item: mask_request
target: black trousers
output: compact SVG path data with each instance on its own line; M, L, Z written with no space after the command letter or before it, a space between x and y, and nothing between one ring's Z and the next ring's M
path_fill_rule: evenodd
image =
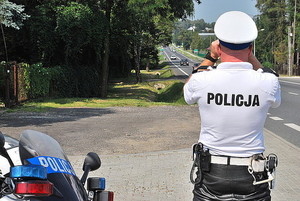
M237 166L227 165L211 164L211 168L209 172L202 172L202 182L195 185L193 190L194 196L193 201L271 201L270 191L268 183L264 183L259 185L253 185L253 179L252 175L248 171L248 166Z

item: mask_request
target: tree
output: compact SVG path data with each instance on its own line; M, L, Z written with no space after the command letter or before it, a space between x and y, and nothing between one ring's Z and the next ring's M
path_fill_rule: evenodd
M86 85L79 93L78 95L95 96L105 97L106 89L104 93L102 89L107 83L107 77L108 71L106 74L107 69L102 68L107 68L107 64L103 64L109 58L106 58L109 53L106 47L107 38L109 38L107 31L108 22L103 12L93 10L89 6L78 3L72 2L66 6L62 6L58 8L57 23L56 29L59 36L65 43L65 59L66 65L75 70L74 72L77 74L78 81L76 84L78 88ZM90 78L87 80L82 78L86 76ZM86 92L90 91L90 93Z
M7 62L8 62L7 43L6 45L5 35L3 27L3 25L7 27L11 27L15 29L19 30L22 25L23 25L23 21L30 17L28 15L22 12L24 11L24 5L18 5L7 0L1 0L0 3L0 23L3 40L5 51L5 57Z
M203 46L203 41L201 37L198 33L194 32L192 38L191 47L192 51L194 49L199 49L197 50L204 49Z
M3 41L5 53L6 67L6 71L7 73L6 78L5 107L10 107L10 94L9 85L10 83L7 64L9 60L8 57L7 45L3 25L7 27L10 27L19 30L22 25L23 25L23 21L27 19L30 16L24 13L23 14L24 9L23 5L19 5L12 3L7 0L1 0L0 3L0 22L1 30Z
M142 45L142 43L145 42L146 38L149 37L149 31L148 27L153 27L150 20L149 19L153 17L154 11L153 6L152 6L155 0L151 0L143 2L144 1L134 0L129 0L128 5L129 13L132 13L129 17L130 21L134 24L131 31L132 47L132 51L134 60L134 64L136 79L137 82L141 82L141 74L140 76Z
M286 8L286 1L284 0L275 1L269 0L258 0L256 7L260 10L261 14L256 19L258 27L259 32L259 36L256 41L256 54L259 59L264 62L269 62L274 64L282 65L287 62L282 59L283 56L287 59L286 50L282 48L286 46L282 44L287 44L287 31Z
M169 0L168 3L170 5L171 11L174 15L175 19L178 19L187 18L187 17L192 15L194 11L194 7L193 0L179 0L181 1L175 0ZM194 0L199 4L202 2L199 0Z
M107 31L107 35L104 42L104 56L102 65L101 84L100 97L101 97L105 98L107 95L108 84L109 70L109 64L110 46L111 27L111 11L113 4L114 1L112 0L106 0L105 9L105 16L108 23Z
M22 5L18 5L7 0L1 0L0 3L0 23L7 27L11 27L15 29L21 29L19 28L23 25L23 21L30 17L25 13L24 12L24 6Z
M188 49L190 49L192 41L193 32L189 30L182 30L179 36L178 35L178 39L182 42L183 48L187 50Z

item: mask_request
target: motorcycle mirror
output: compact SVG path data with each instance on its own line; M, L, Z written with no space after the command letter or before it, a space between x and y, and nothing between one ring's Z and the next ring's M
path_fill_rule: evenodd
M101 165L101 161L98 155L99 154L97 154L93 152L89 152L86 157L84 161L83 168L84 172L87 166L91 172L92 171L93 171L98 169Z
M5 140L4 136L1 131L0 132L0 145L1 149L3 146L4 148Z
M83 168L84 173L81 179L82 184L84 185L87 178L89 172L92 171L97 170L101 165L101 161L99 157L96 153L92 152L89 152L86 157L84 161Z

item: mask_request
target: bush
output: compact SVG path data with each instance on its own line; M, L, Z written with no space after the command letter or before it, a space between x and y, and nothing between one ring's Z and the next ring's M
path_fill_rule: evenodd
M51 73L50 87L49 92L49 96L54 97L70 97L73 95L74 89L75 87L73 82L71 81L74 79L74 75L71 70L70 70L65 66L54 66L56 67L52 67L50 71Z
M274 68L273 64L267 61L262 63L263 67Z
M49 95L50 84L51 76L50 69L48 68L44 68L41 63L37 63L29 66L26 66L25 69L24 73L26 85L26 89L27 89L29 93L29 97L32 98L44 97L48 95Z
M99 90L100 81L99 76L97 72L93 66L80 66L75 68L71 68L66 66L57 66L50 69L51 76L50 85L50 91L49 95L52 97L94 97L98 96Z

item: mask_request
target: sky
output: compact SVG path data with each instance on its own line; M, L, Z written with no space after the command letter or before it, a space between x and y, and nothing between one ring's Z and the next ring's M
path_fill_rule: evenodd
M191 20L204 19L205 22L210 23L215 22L220 15L228 11L234 11L232 10L240 11L244 12L253 17L259 13L255 6L256 2L256 0L201 0L202 3L198 5L198 4L194 2L195 6L195 12L194 16L190 17Z

